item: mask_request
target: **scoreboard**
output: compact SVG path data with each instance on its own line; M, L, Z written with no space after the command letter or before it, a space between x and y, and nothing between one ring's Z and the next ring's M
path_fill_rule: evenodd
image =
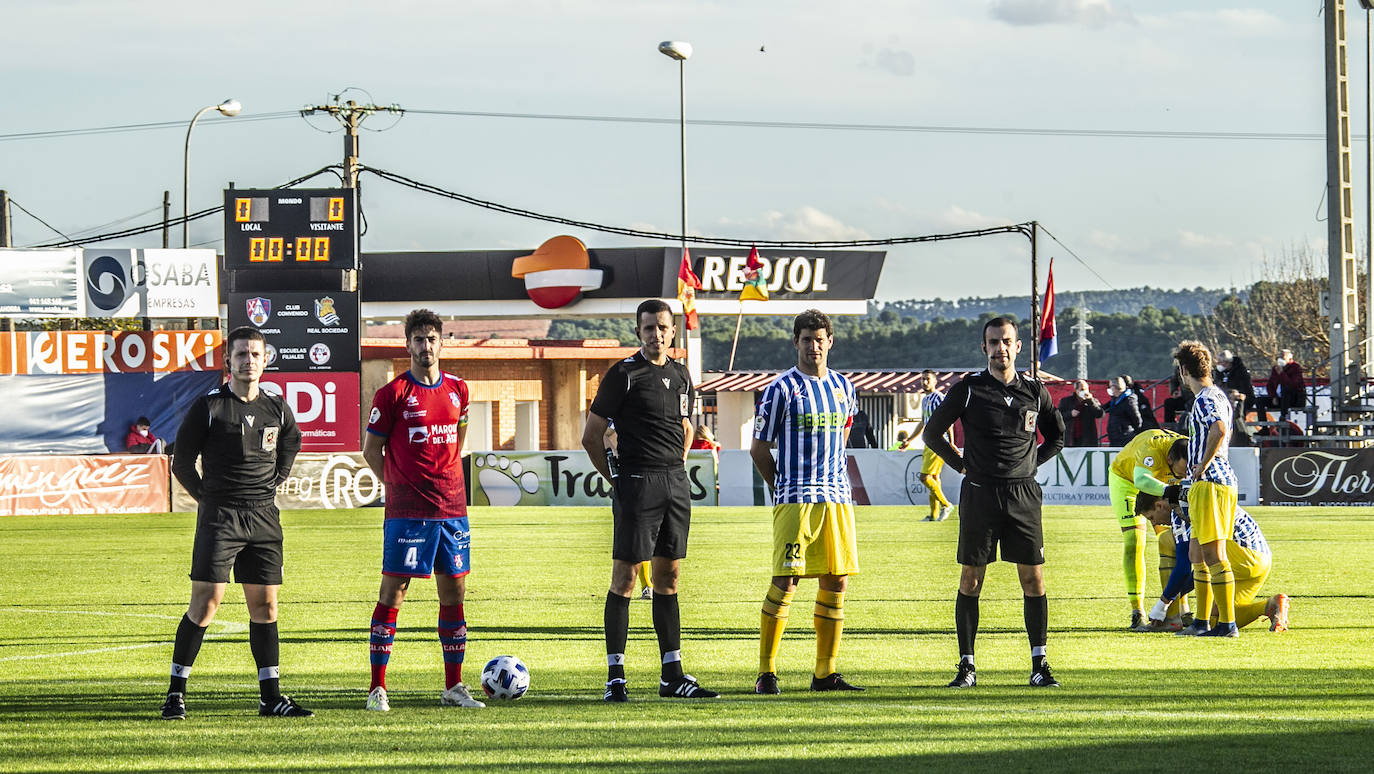
M357 226L355 189L275 189L267 190L229 189L224 192L225 208L225 269L270 269L274 268L357 269Z

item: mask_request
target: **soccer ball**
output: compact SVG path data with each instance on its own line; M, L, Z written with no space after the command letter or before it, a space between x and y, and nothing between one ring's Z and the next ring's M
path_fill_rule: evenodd
M481 680L482 688L488 697L494 699L514 700L523 696L529 688L530 682L529 671L519 659L513 656L503 655L492 659L484 667Z

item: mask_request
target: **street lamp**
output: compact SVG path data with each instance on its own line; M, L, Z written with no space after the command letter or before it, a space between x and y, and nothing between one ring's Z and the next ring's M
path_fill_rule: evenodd
M658 45L659 52L672 59L677 60L679 64L680 86L680 142L681 184L682 248L685 254L686 249L687 213L685 181L686 168L685 163L685 61L692 55L692 47L690 43L679 41L664 41Z
M242 108L240 102L234 99L228 99L219 104L205 107L196 113L188 126L185 143L183 166L183 248L188 247L189 238L188 203L189 179L189 146L191 133L199 118L208 111L215 110L227 117L232 117L238 115Z

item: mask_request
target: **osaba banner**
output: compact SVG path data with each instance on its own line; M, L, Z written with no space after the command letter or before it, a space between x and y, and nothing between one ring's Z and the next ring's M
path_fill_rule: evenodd
M287 480L278 487L275 502L281 510L323 509L342 509L382 505L385 485L372 473L359 452L336 454L302 453L298 455ZM194 512L197 508L196 502L177 481L172 482L172 510L176 512Z
M223 367L220 331L170 331L56 331L0 333L0 375L110 374L129 373L168 373L182 371L199 371L219 373Z
M1374 506L1374 478L1370 475L1374 467L1374 449L1317 449L1261 449L1260 454L1262 471L1260 493L1265 504L1301 506L1347 505Z
M283 396L294 415L302 433L302 450L312 452L338 452L359 451L361 442L360 389L360 376L356 373L268 373L261 381L264 390Z
M611 487L592 465L586 451L522 451L474 453L471 458L469 484L472 505L516 506L610 506ZM686 468L692 505L717 505L716 475L713 458L708 451L689 452Z
M0 515L54 515L100 513L161 513L169 511L169 458L164 455L137 455L67 456L24 456L0 457Z
M207 249L87 249L82 254L84 303L85 315L92 317L217 317L219 300L216 253Z

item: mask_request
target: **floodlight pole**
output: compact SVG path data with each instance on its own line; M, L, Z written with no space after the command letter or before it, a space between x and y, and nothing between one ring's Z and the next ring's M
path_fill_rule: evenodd
M1040 330L1038 288L1038 270L1037 243L1038 221L1032 221L1029 225L1028 236L1030 241L1031 255L1031 320L1030 324L1032 349L1031 374L1033 378L1038 378L1039 370L1039 342Z

